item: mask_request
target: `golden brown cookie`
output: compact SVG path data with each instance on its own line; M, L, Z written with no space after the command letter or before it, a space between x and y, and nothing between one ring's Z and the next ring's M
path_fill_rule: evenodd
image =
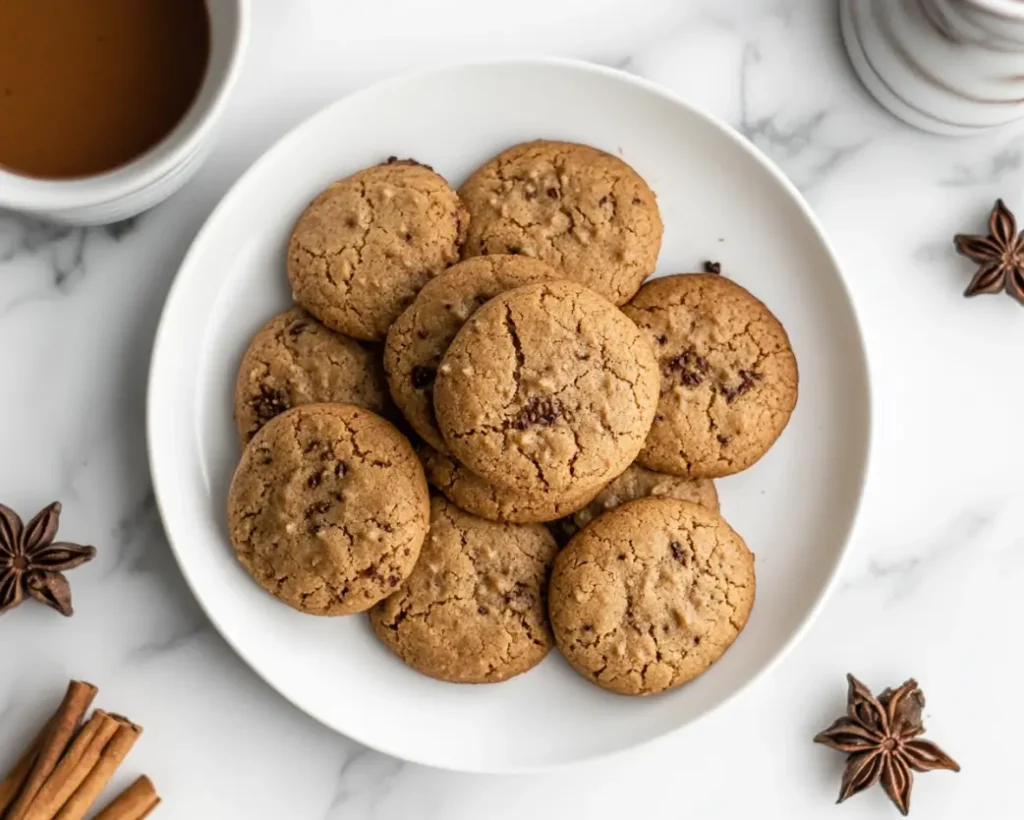
M689 502L662 498L650 498L629 502L600 517L574 537L557 557L551 580L549 607L553 632L559 649L578 672L605 689L622 694L645 695L676 687L700 675L728 649L745 625L755 598L754 558L743 541L717 514Z
M499 524L463 512L440 496L431 500L430 531L415 569L399 590L371 610L369 617L375 633L405 663L422 673L441 680L464 683L499 682L522 673L541 662L553 644L546 616L546 593L549 571L558 547L544 526Z
M500 253L521 254L543 260L619 305L629 300L656 266L664 230L654 194L643 179L621 159L589 146L564 142L540 140L512 146L478 169L458 190L471 218L463 257Z
M380 361L380 351L327 328L301 308L295 307L273 317L252 339L242 359L237 376L234 397L234 418L240 441L244 444L271 418L292 407L307 403L330 402L353 404L380 414L384 412L387 402L387 392Z
M330 328L362 340L383 340L389 327L428 280L458 259L469 218L454 191L429 167L407 160L395 160L366 169L332 184L309 205L296 223L287 252L287 270L296 301Z
M560 540L566 541L603 513L630 501L650 497L672 498L695 503L715 513L719 513L719 503L716 489L711 479L690 479L652 471L634 463L605 487L585 506L554 524L553 529ZM430 481L431 477L429 467L426 472Z
M500 293L518 286L556 278L555 270L544 263L524 256L496 255L475 258L456 264L428 282L388 331L384 354L384 365L390 390L396 404L417 433L435 449L446 451L447 447L437 426L433 408L433 384L441 357L463 324L479 306Z
M545 494L529 495L491 484L451 458L423 444L418 450L428 481L436 487L453 503L462 509L484 519L514 523L531 523L555 521L586 505L597 491L590 489L578 497Z
M429 498L423 470L409 442L389 422L361 408L339 404L306 404L272 418L248 443L230 486L227 509L230 538L239 560L259 584L280 600L302 612L320 615L340 615L363 611L395 590L413 569L429 524Z
M691 477L717 477L736 473L752 465L765 454L785 428L798 398L798 367L785 330L768 308L738 284L716 274L688 274L660 278L647 283L624 310L643 332L655 350L661 373L661 395L654 423L638 461L651 469Z
M659 378L653 352L634 324L607 300L576 282L557 280L508 290L481 306L458 333L442 360L435 385L434 402L439 426L455 458L490 483L528 495L573 498L604 485L633 462L649 430L657 402Z

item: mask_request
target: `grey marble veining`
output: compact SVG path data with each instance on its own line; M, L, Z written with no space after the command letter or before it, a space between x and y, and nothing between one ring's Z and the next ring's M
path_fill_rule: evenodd
M515 7L450 0L429 5L402 0L359 4L255 3L252 49L215 152L197 179L171 200L133 222L90 230L60 228L0 213L0 499L28 515L56 497L64 503L63 536L97 544L100 557L72 575L79 613L66 623L41 607L23 606L0 622L0 768L13 758L69 675L93 679L102 686L101 702L134 716L148 729L117 783L142 770L153 776L167 800L158 817L338 820L654 816L820 818L831 812L848 820L892 815L883 794L867 794L833 810L842 759L808 742L843 707L843 675L850 670L878 688L916 675L929 697L929 733L964 765L961 776L920 775L913 812L919 818L1012 818L1024 813L1013 755L1005 753L1024 725L1013 705L1024 660L1016 627L1024 615L1023 377L1024 310L1005 298L960 298L974 269L951 252L952 233L982 231L995 196L1024 213L1020 132L1004 131L969 140L944 140L910 131L879 110L857 84L841 52L834 5L813 0L523 0ZM663 84L727 121L771 157L807 196L842 260L864 325L875 388L875 448L863 515L842 583L806 637L781 665L734 704L684 732L628 754L547 775L511 778L463 776L401 763L334 734L289 705L251 672L210 625L173 562L156 513L145 454L145 379L159 310L190 239L225 189L273 140L328 101L385 75L437 60L523 52L563 54L615 65ZM998 708L998 720L981 719L979 705Z

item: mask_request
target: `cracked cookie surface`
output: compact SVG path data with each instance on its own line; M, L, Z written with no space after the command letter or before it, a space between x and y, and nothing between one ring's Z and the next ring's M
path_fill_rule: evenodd
M471 216L463 257L501 253L521 254L543 260L561 270L565 276L587 286L619 305L629 300L656 266L664 231L655 196L644 180L622 159L589 146L564 142L539 140L510 147L475 171L458 191Z
M695 503L715 513L719 513L719 499L713 482L709 479L692 479L656 472L634 463L613 480L592 499L590 503L557 522L553 528L557 538L566 541L602 514L630 501L650 497L670 498Z
M549 572L557 550L553 537L543 526L502 524L472 516L440 497L432 498L430 531L415 569L398 591L370 610L369 618L375 634L405 663L422 673L441 680L466 683L499 682L526 671L544 659L553 643L546 615L546 591Z
M389 327L428 280L458 259L469 217L447 181L427 167L406 159L367 168L333 184L314 199L297 221L287 251L287 271L296 301L330 328L361 340L383 340Z
M244 446L267 421L286 410L302 404L325 402L353 404L380 414L384 412L387 401L387 391L377 350L329 329L301 308L295 307L275 316L253 337L240 363L234 394L234 418L239 438Z
M423 470L408 440L387 421L361 408L339 404L306 404L272 418L248 443L230 486L227 511L230 539L240 562L261 586L281 601L304 613L321 615L340 615L364 611L395 590L413 569L429 525L429 498Z
M643 445L658 401L659 378L652 348L632 322L604 298L576 282L555 280L506 291L479 308L463 326L443 357L435 383L434 402L439 425L453 455L465 466L491 483L529 495L572 498L603 485L629 466Z
M431 446L443 452L448 448L437 426L433 406L433 384L442 355L467 319L479 306L500 293L515 287L556 278L556 272L543 262L521 256L496 255L474 258L456 264L428 282L388 331L384 352L384 365L390 390L396 404L417 433Z
M719 477L739 472L757 462L780 436L796 404L798 392L797 363L784 328L767 307L738 284L717 274L685 274L656 279L646 284L624 310L647 337L657 356L661 377L661 395L652 428L638 460L650 469L691 477Z
M490 520L517 523L551 522L566 516L587 504L595 494L596 490L588 490L578 497L543 494L532 495L494 485L477 475L449 456L441 453L426 445L421 445L418 450L428 481L436 487L453 503L469 513Z
M549 607L556 643L573 668L596 684L619 694L645 695L677 687L701 674L725 652L744 627L755 598L754 558L741 538L718 515L690 502L661 498L649 498L627 503L604 515L574 537L556 558L551 580Z

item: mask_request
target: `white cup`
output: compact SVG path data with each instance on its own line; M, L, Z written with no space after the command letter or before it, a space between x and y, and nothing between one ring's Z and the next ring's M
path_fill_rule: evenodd
M855 70L866 87L883 106L905 121L921 129L948 135L971 135L1024 118L1024 3L1019 0L841 0L840 17L845 43Z
M198 169L211 147L213 134L240 71L249 29L248 0L206 0L210 26L210 53L204 79L196 98L183 118L167 136L141 156L111 171L88 177L69 180L33 179L0 170L0 209L19 211L52 221L75 225L93 225L119 221L136 215L158 204L180 188Z

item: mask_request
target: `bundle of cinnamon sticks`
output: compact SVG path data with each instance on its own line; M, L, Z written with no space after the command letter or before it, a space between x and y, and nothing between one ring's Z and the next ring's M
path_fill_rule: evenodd
M97 709L85 719L98 690L90 683L72 681L59 707L34 741L0 783L0 820L82 820L100 795L142 732L142 728L123 717ZM161 802L149 778L142 776L95 816L94 820L142 820Z

